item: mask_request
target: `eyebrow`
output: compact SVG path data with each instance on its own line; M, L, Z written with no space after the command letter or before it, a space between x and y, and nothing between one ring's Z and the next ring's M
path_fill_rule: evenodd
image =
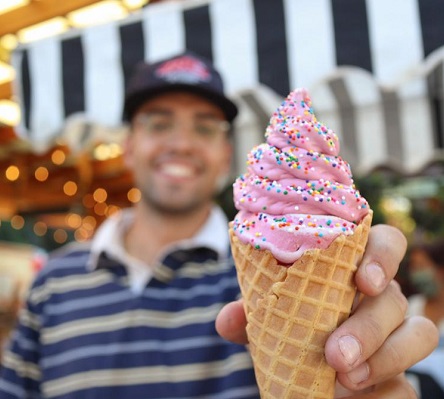
M220 120L220 117L215 114L216 113L210 112L200 112L195 115L195 116L200 119L213 119ZM224 120L226 119L221 119Z
M161 115L170 116L174 113L166 109L159 108L155 108L153 109L148 110L144 111L141 111L140 114L147 115Z

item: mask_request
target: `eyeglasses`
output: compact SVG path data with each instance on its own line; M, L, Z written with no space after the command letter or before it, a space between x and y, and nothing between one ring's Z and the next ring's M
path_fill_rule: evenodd
M229 131L231 125L226 121L215 119L211 117L199 117L188 127L171 117L171 115L159 113L149 113L137 115L133 123L146 134L153 137L162 138L170 137L173 133L182 129L188 128L193 135L193 137L202 141L212 141L222 133Z

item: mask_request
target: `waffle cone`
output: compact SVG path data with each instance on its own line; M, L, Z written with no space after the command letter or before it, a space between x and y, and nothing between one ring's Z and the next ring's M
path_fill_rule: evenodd
M336 371L328 365L324 356L324 349L327 338L341 323L349 317L355 296L356 288L353 280L355 272L364 252L371 224L372 214L371 211L356 229L353 235L340 236L333 241L328 248L310 250L290 266L280 264L268 250L258 250L240 241L230 227L230 240L247 318L247 332L257 380L262 399L330 399L334 397Z

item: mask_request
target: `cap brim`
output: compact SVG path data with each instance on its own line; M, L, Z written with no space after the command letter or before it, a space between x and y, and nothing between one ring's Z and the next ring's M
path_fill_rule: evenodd
M130 121L133 115L142 104L148 100L158 95L170 92L183 91L190 92L202 96L222 109L225 114L227 121L231 123L234 120L238 113L238 109L234 102L233 102L224 96L211 90L202 87L183 84L172 84L165 86L153 87L148 89L135 92L126 98L124 107L123 118L126 121Z

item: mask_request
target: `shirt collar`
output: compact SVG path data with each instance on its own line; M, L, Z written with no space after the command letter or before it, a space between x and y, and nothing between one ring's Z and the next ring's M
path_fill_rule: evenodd
M105 252L110 257L125 263L125 260L128 256L124 248L123 241L123 234L132 222L134 218L134 209L125 209L104 221L97 231L91 243L91 254L87 265L92 269L97 268L98 261L101 253ZM200 230L191 238L179 241L170 245L160 257L164 257L169 253L178 249L189 249L199 247L206 247L215 251L221 259L228 257L229 242L228 231L228 221L220 206L214 205L207 220Z

